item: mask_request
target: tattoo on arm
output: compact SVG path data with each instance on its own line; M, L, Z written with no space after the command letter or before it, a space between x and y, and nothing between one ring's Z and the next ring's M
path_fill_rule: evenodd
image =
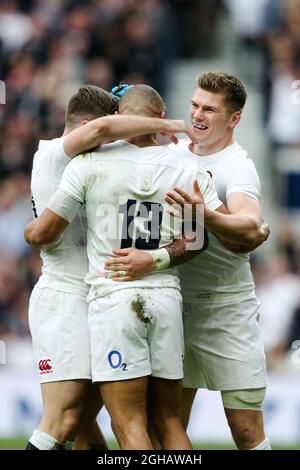
M168 250L170 258L170 267L174 267L182 264L192 259L207 249L208 245L208 236L207 231L208 230L204 229L204 242L203 247L199 250L193 250L187 249L187 246L190 241L184 236L180 239L175 240L169 245L165 247Z

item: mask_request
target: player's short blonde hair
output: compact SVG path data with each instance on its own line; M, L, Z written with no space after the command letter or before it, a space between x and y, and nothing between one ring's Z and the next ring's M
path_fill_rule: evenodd
M224 104L230 114L237 111L242 111L247 99L247 93L245 89L244 85L241 80L234 76L228 74L224 72L208 72L200 75L197 80L197 87L201 88L209 92L222 94L224 98Z
M120 100L119 105L119 112L126 114L133 114L151 117L159 117L164 113L166 108L163 100L159 93L153 88L147 85L143 84L139 84L131 87L124 93Z
M68 128L71 128L79 124L81 120L88 119L88 120L112 114L118 109L118 99L110 93L99 87L92 85L86 85L79 88L79 89L70 99L67 106L65 122Z

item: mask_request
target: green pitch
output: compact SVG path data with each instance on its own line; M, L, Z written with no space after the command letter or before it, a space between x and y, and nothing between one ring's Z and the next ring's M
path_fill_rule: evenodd
M20 450L24 449L27 443L27 438L21 437L10 439L0 439L0 450ZM212 444L214 443L208 443L210 444L205 443L197 444L194 443L194 448L204 450L230 450L235 449L234 445L218 443ZM293 445L289 446L285 445L281 445L277 443L277 445L272 445L273 450L300 450L300 443L297 445ZM109 444L111 449L117 449L118 447L115 441L111 441Z

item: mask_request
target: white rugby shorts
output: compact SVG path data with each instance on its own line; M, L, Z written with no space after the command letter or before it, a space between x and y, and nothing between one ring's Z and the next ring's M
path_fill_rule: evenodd
M117 381L142 377L150 375L154 377L169 379L181 379L183 375L183 348L182 299L179 290L172 288L126 288L114 292L106 296L93 300L89 306L89 323L91 343L92 367L92 376L93 382L104 381Z
M33 344L33 348L41 383L43 383L66 380L85 379L91 379L90 352L90 346L88 326L88 306L86 301L86 297L74 294L61 292L47 287L41 288L35 286L30 297L29 310L29 323Z
M187 388L204 388L212 390L238 390L262 388L266 386L266 369L264 349L262 334L258 322L260 305L257 299L254 297L236 302L214 302L206 301L195 303L184 303L184 316L183 314L185 347L184 379L183 386Z

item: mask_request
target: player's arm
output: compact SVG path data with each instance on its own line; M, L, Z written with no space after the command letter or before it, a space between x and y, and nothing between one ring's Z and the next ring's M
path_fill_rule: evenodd
M80 127L75 129L65 136L63 145L65 153L71 158L85 151L95 148L102 144L104 140L110 140L127 139L142 135L158 133L164 133L172 137L176 142L175 133L185 133L194 141L193 131L188 127L184 121L180 120L172 120L159 118L155 118L127 115L113 115L99 118L88 122Z
M40 247L47 244L51 243L57 239L65 229L68 225L70 223L49 209L45 209L41 215L37 218L27 224L24 233L24 237L28 244L34 247Z
M194 186L195 194L192 196L179 188L175 188L167 194L166 201L171 205L183 209L186 204L192 205L194 218L199 210L204 211L204 219L205 227L219 237L221 242L226 241L243 246L245 251L250 251L265 241L269 235L269 228L262 218L260 205L257 200L241 192L231 193L227 199L228 209L229 213L226 215L226 208L222 205L216 210L212 210L205 205L202 194L196 180ZM236 251L241 252L238 246ZM230 245L223 245L228 248Z
M40 216L28 224L24 233L25 240L32 246L39 247L54 242L62 233L77 215L84 201L85 195L85 188L87 161L79 157L71 162L66 168L62 177L59 187L50 200L46 208Z
M134 248L118 249L112 250L115 257L110 259L105 262L105 268L108 272L107 277L118 282L131 281L143 278L153 271L171 268L175 267L189 261L207 249L208 245L208 237L207 232L204 228L204 240L201 249L191 249L191 237L195 235L187 235L175 240L170 244L161 249L146 251Z
M163 248L146 252L132 248L113 250L115 257L106 261L105 268L109 271L108 276L116 281L130 281L142 278L154 270L160 270L174 267L189 261L207 249L208 245L208 235L202 224L203 218L192 224L192 213L190 213L189 218L183 225L183 237L176 239L170 244ZM214 187L209 176L202 173L201 188L203 192L203 196L209 207L215 208L221 205Z
M25 239L31 246L38 247L52 243L58 238L76 216L81 208L81 203L70 195L66 194L60 187L54 194L49 202L47 207L40 216L27 224L24 234Z
M237 192L229 195L227 201L229 214L224 214L217 211L212 211L205 207L205 226L210 230L226 240L242 245L249 252L261 244L268 238L270 231L268 226L262 219L261 209L259 201L241 192Z
M264 221L261 222L258 234L254 241L247 244L242 245L242 244L235 243L212 231L214 235L220 242L225 248L234 253L248 253L254 250L262 244L268 237L270 233L270 229L268 224ZM218 212L225 214L229 214L229 213L225 206L221 206L223 207L217 209Z
M207 230L203 228L204 232L204 237L203 244L202 248L198 249L191 249L191 236L183 236L181 239L175 240L169 245L166 248L169 254L170 260L169 267L175 267L189 261L203 252L208 248L208 237Z
M222 215L208 214L208 224L218 225L218 223L223 224L221 229L217 231L217 236L221 238L221 242L225 240L228 242L237 244L235 251L240 253L252 251L264 242L268 238L270 231L268 224L263 220L260 203L260 181L254 165L250 158L242 161L236 161L235 171L233 172L231 168L224 168L224 185L226 189L226 202L230 215L228 219L223 219ZM212 221L209 216L216 220ZM230 224L230 226L225 225Z
M176 239L171 243L163 248L146 251L134 248L118 249L112 250L115 257L110 259L105 262L105 268L108 272L107 277L112 279L117 282L130 281L141 279L153 271L167 269L175 267L188 261L200 254L208 248L208 237L206 229L200 224L183 224L182 227L183 234L181 238Z

